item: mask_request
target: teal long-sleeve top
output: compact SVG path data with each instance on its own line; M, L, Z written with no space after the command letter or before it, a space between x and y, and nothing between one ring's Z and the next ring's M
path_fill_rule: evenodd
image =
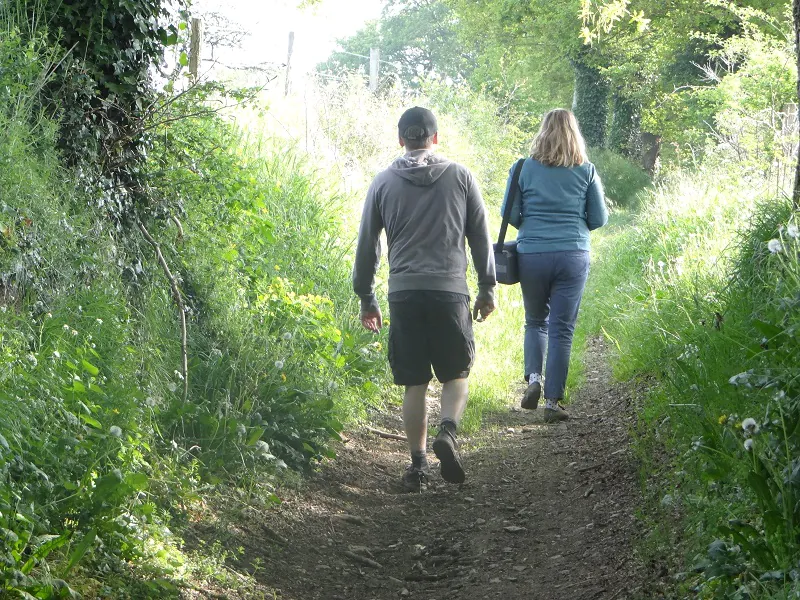
M518 180L522 195L515 195L509 223L518 230L518 241L517 252L522 253L533 253L590 249L589 232L606 224L608 217L601 180L593 164L589 162L573 167L554 167L545 165L532 158L526 158ZM512 166L507 183L501 216L508 201L513 170Z

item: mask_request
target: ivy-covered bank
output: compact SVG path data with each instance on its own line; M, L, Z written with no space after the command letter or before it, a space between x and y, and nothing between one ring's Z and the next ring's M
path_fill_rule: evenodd
M379 344L356 326L349 276L335 189L295 152L256 150L230 123L207 107L207 100L228 94L218 83L195 86L178 93L151 78L167 47L175 48L179 70L186 13L166 11L166 4L109 2L98 12L94 3L73 3L62 11L42 2L35 16L5 4L0 14L4 31L0 47L0 412L0 597L60 598L82 593L94 597L166 597L177 593L176 583L208 575L197 570L220 557L197 557L182 551L178 532L202 497L220 484L237 483L235 494L262 505L277 501L271 485L287 468L304 470L327 455L345 420L362 414L376 398L385 371ZM231 102L246 101L249 93L230 92Z

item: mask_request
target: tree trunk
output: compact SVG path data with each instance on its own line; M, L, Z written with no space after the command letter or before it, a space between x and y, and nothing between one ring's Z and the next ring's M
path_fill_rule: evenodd
M613 98L613 111L608 139L608 145L610 149L621 154L635 162L639 163L642 157L642 144L640 127L641 123L641 106L637 101L626 97L616 91Z
M580 58L572 61L575 72L575 90L573 104L573 111L578 121L583 135L588 146L598 148L604 147L606 141L608 112L608 104L609 86L596 67L587 65Z
M641 137L643 150L642 157L642 165L646 172L652 177L657 176L660 159L661 143L661 135L654 134L647 132L642 132Z
M800 0L793 0L793 16L795 35L795 47L798 70L798 75L797 90L798 98L800 101ZM795 177L792 196L793 210L800 210L800 146L799 144L797 160L795 171Z

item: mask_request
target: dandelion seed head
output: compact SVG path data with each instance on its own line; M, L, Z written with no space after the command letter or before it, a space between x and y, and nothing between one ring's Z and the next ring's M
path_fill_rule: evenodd
M246 434L246 429L244 425L240 423L237 426L237 435L241 438L245 436Z
M786 229L787 236L793 239L798 239L800 236L800 228L795 224L789 224Z
M754 443L753 439L746 439L744 443L744 449L748 452L752 450Z
M280 360L279 360L275 362L275 368L279 370L284 368L284 361Z
M120 438L121 438L122 434L122 431L120 427L116 426L111 426L109 429L109 434L115 437Z
M767 246L769 251L774 254L782 251L783 247L780 240L776 239L772 239L768 241Z
M742 428L745 432L752 433L758 433L759 428L757 422L752 418L747 418L742 421Z
M287 332L282 335L282 339L285 341L289 341L291 340L293 336L292 333L288 332Z

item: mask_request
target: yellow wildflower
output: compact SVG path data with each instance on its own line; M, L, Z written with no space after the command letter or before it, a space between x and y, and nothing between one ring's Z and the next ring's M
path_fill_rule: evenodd
M724 415L724 414L719 417L718 422L720 425L724 424L727 420L727 415Z

